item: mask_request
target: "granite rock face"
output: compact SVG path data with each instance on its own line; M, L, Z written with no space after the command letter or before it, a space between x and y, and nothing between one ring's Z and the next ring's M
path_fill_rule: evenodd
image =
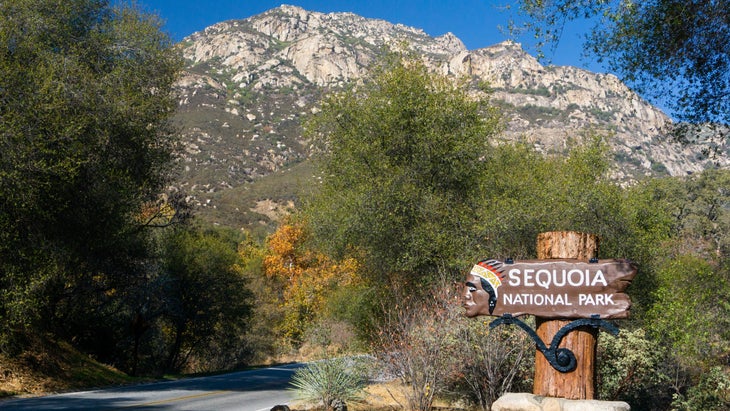
M463 42L450 32L434 38L419 29L376 19L369 19L350 13L321 13L285 5L252 17L222 22L190 35L179 44L187 62L187 71L177 84L179 103L176 121L181 127L185 152L182 175L176 185L190 194L190 203L197 207L216 206L216 194L251 182L304 161L309 157L309 146L302 133L301 121L316 110L322 95L362 79L387 48L405 47L423 59L433 71L457 78L467 78L471 93L481 94L485 83L492 91L491 100L503 109L506 128L503 138L528 142L544 153L564 152L574 142L596 133L606 136L615 160L614 177L628 184L645 175L682 175L729 164L725 155L713 158L706 155L711 139L703 135L696 144L682 145L664 133L671 121L665 114L642 99L613 75L594 73L574 67L544 66L516 43L508 41L477 50L467 50Z

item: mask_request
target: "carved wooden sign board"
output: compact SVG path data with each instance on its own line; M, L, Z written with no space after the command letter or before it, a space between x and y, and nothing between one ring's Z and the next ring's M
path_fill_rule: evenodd
M631 304L629 298L624 292L636 274L636 266L628 261L615 259L590 262L579 260L550 260L526 260L506 263L498 260L484 260L475 265L467 276L464 298L467 317L473 317L479 315L501 316L505 314L516 316L531 314L544 318L590 318L597 314L602 319L626 318Z

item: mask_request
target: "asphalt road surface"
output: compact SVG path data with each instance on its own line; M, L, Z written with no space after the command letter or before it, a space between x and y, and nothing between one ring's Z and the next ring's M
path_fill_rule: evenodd
M274 405L287 403L292 400L293 394L287 390L292 374L303 364L292 364L276 367L204 377L91 391L68 393L38 397L0 401L0 410L32 410L36 411L55 410L151 410L240 411L269 411Z

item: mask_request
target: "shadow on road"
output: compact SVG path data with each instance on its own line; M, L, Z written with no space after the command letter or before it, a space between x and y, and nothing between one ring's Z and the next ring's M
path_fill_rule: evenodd
M290 387L289 382L294 372L304 364L289 364L282 366L203 377L90 391L59 394L33 398L13 399L0 402L0 410L26 411L67 410L112 410L123 409L146 410L163 410L184 409L183 404L191 402L203 403L206 399L230 393L251 393L245 396L234 396L244 398L258 398L262 395L272 396L276 392L285 392Z

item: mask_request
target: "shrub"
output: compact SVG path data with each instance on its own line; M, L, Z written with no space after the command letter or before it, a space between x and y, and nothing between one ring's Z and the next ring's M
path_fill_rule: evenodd
M391 374L401 379L406 387L404 394L408 403L406 408L412 410L426 411L431 409L435 397L445 392L447 377L451 372L458 343L453 338L452 330L459 315L456 307L445 295L434 295L423 300L405 297L400 300L405 302L386 310L386 316L378 333L377 350L378 356L385 364Z
M661 402L659 392L668 391L659 387L667 387L668 378L662 370L663 364L666 360L661 348L657 342L647 338L643 329L632 330L621 330L619 336L615 337L607 333L601 333L598 348L597 379L598 395L601 400L621 400L629 402L633 406L643 410L639 405L644 404L651 409Z
M474 404L481 410L490 410L493 402L507 391L531 391L531 380L535 349L534 343L524 331L515 327L500 327L490 330L488 320L463 319L455 332L455 338L460 344L458 352L454 359L456 372L452 376L452 389L457 396L465 399Z
M685 411L701 410L706 411L718 411L730 409L730 376L720 367L713 367L707 372L703 374L698 384L688 389L686 395L676 394L672 406L672 410Z
M463 309L450 286L442 286L429 297L411 302L407 298L399 299L402 303L390 309L379 333L378 355L387 365L391 374L400 378L406 386L406 408L412 410L430 410L435 398L466 400L486 410L499 395L518 387L518 382L526 382L526 376L531 374L531 361L534 356L534 345L524 332L505 327L489 332L488 321L467 319L463 315Z
M360 367L356 366L357 359L335 358L313 362L296 371L292 379L293 390L299 399L309 402L321 403L327 411L334 409L335 405L360 400L367 381Z

